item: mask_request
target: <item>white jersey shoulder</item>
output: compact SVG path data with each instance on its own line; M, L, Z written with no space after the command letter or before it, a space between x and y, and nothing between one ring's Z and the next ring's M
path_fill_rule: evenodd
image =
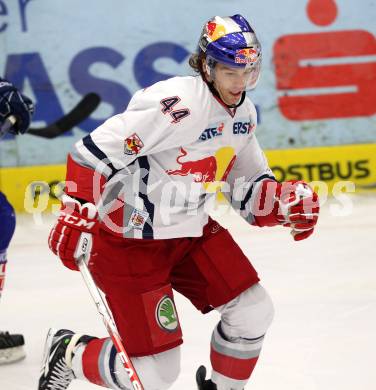
M181 142L185 137L188 141L192 133L192 128L196 127L201 128L209 115L206 104L210 96L210 92L201 77L196 77L188 76L186 77L174 77L157 83L145 89L137 91L131 100L124 114L127 115L127 112L138 111L144 112L146 116L153 120L154 126L159 133L173 133L181 135Z
M110 118L90 134L90 141L86 140L86 146L94 145L90 149L100 156L106 156L116 168L120 168L123 164L128 165L137 157L159 153L172 148L188 144L196 140L198 136L192 129L201 129L207 124L209 114L205 108L210 92L201 77L191 77L175 77L155 84L145 89L137 91L129 103L125 111ZM89 155L84 146L83 141L79 141L76 145L76 151L88 160ZM121 161L120 165L114 161ZM100 153L94 151L99 149Z
M156 83L148 87L138 91L134 94L127 108L132 108L133 105L142 103L144 104L160 102L168 98L177 98L177 100L171 100L169 103L173 109L178 109L182 106L186 105L195 110L200 109L199 101L203 99L204 95L208 93L207 88L201 77L197 76L177 76Z

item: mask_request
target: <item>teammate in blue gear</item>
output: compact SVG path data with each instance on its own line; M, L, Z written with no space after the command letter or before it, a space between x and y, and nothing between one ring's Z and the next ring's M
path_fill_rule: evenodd
M30 99L19 92L16 87L9 82L0 78L0 135L5 124L7 118L12 117L15 122L7 131L13 134L22 134L26 132L29 126L33 112L33 105ZM0 192L0 298L4 286L6 265L7 263L7 249L14 233L16 221L14 209L2 192ZM0 332L0 364L13 362L22 359L25 355L23 348L24 342L23 336L18 334L10 334L7 332Z
M10 127L9 132L15 134L22 134L26 132L29 127L34 109L32 101L27 97L19 92L17 88L12 84L4 79L0 78L0 127L4 125L6 118L13 117L15 121L14 125Z

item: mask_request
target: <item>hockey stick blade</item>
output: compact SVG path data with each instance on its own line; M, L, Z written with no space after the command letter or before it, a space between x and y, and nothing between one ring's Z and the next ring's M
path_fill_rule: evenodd
M30 128L27 133L44 138L51 139L56 137L70 130L86 119L98 106L100 102L100 97L95 93L89 93L66 115L61 118L54 123L45 127L39 128Z

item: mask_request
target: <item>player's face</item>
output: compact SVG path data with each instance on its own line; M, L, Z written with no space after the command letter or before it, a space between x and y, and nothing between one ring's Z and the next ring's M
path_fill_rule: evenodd
M217 63L215 67L215 73L213 82L215 88L219 94L224 103L228 105L236 105L242 97L242 94L245 90L251 76L252 70L248 68L239 68L229 67L223 64Z

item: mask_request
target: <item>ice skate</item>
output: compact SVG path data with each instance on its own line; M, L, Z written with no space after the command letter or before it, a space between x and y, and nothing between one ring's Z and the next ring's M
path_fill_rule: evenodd
M196 374L196 380L198 388L198 390L217 390L217 388L215 384L209 379L210 380L205 380L206 376L206 369L204 366L200 366L197 371Z
M5 364L15 362L20 360L25 357L25 352L23 347L24 345L24 337L20 334L9 334L9 332L0 332L0 364Z
M58 330L50 329L47 336L45 345L44 354L38 388L38 390L63 390L67 389L72 380L75 378L71 365L74 349L78 344L82 342L86 343L92 339L92 337L79 334L76 334L69 330L63 329Z
M204 366L200 366L197 371L196 374L196 381L198 388L198 390L217 390L217 387L215 383L213 383L210 379L206 380L205 381L206 375L206 369ZM233 389L228 389L231 390Z

